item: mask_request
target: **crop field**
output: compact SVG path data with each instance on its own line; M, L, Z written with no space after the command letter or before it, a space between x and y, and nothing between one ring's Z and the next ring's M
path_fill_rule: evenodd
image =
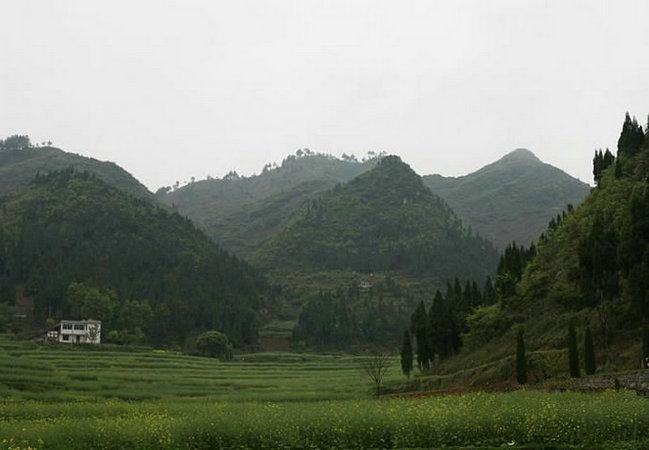
M0 339L0 449L91 449L328 448L464 448L649 448L649 401L630 392L576 393L550 393L524 390L503 394L476 393L441 397L372 399L370 387L359 371L360 357L279 353L245 355L230 363L151 350L130 351L83 347L49 347ZM393 380L402 379L396 359L388 375Z

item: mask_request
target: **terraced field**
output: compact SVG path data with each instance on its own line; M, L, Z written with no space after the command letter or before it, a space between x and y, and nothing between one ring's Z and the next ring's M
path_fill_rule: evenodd
M0 337L0 397L54 401L111 398L126 400L149 400L173 397L206 397L213 400L248 401L269 401L325 400L357 398L368 396L371 390L360 370L362 357L281 353L265 353L242 355L234 361L225 363L209 358L194 357L171 352L144 349L129 351L117 347L111 349L82 346L49 346L15 341ZM388 378L401 378L396 359Z

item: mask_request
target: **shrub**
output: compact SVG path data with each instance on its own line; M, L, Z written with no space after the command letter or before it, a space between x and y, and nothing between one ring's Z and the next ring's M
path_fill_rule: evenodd
M198 336L196 340L196 349L205 356L213 357L217 357L223 360L230 360L232 357L232 348L226 335L218 331L208 331Z

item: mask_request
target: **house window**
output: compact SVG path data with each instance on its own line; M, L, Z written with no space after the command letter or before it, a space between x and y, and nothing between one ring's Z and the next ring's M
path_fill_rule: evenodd
M73 325L68 323L64 323L63 325L62 323L62 329L67 330L71 330L73 329Z
M74 330L85 330L85 325L81 324L75 324L74 326Z
M69 335L62 335L62 339L65 341L68 341L69 339Z

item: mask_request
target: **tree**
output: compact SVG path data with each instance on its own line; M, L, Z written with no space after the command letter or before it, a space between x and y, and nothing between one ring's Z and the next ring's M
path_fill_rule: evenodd
M618 142L618 156L624 154L630 156L635 155L642 147L644 140L644 133L641 125L639 125L635 117L632 119L627 111L620 136Z
M232 348L226 335L218 331L207 331L198 336L195 343L197 350L206 356L219 358L223 360L230 360L232 357Z
M577 339L575 329L573 324L570 324L568 332L567 344L568 350L568 354L569 370L571 378L580 378L580 373L579 358L577 344Z
M409 378L411 373L413 369L413 352L410 333L407 329L404 333L401 352L401 364L402 372Z
M377 398L380 397L381 391L381 385L389 366L389 355L382 353L378 353L366 359L361 363L361 368L363 372L370 380L375 387Z
M519 384L526 384L528 380L527 374L527 370L526 351L524 340L524 330L520 329L518 332L517 339L516 364L516 379Z
M643 327L642 346L642 362L645 368L646 366L647 368L647 360L649 357L649 327L645 326Z
M72 282L69 286L67 292L67 298L70 311L72 315L79 319L93 319L105 321L111 319L114 310L117 304L117 298L115 292L111 290L102 290L93 286L83 283Z
M591 375L596 372L596 363L591 332L590 328L588 326L585 331L584 338L584 360L585 370L586 374Z
M412 330L415 336L417 348L417 362L420 370L426 370L429 365L429 351L427 325L427 314L423 300L413 314L411 320L411 324Z
M23 150L32 147L29 136L25 135L12 135L3 140L0 140L0 151Z

